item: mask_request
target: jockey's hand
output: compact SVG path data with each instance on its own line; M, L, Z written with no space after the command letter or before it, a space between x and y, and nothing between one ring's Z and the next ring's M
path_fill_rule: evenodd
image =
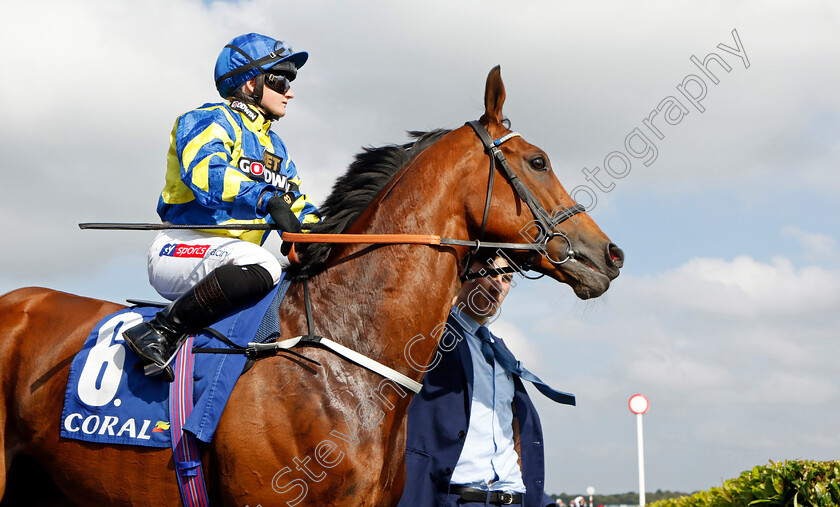
M297 217L291 209L291 203L294 202L294 196L290 193L272 197L266 204L266 209L273 221L279 228L282 232L301 233L301 225ZM289 241L284 241L281 245L280 251L282 255L287 256L291 249L293 243Z
M293 200L292 194L288 193L281 195L272 197L266 204L266 210L271 217L273 222L277 225L282 232L301 233L301 225L296 215L291 209L291 204Z

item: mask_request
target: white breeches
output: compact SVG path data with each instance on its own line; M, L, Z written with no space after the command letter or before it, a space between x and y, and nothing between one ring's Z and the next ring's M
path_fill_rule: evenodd
M190 230L176 229L161 231L152 242L147 256L149 281L154 289L166 299L173 300L190 288L216 268L227 264L242 265L259 264L271 274L274 284L278 283L282 270L280 262L275 256L261 246L238 239Z

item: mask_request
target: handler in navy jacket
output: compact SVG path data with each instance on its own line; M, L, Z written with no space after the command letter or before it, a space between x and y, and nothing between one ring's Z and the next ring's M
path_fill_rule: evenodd
M511 285L511 275L504 270L508 265L504 258L480 253L470 268L489 275L466 282L456 297L436 355L424 379L422 391L414 397L408 412L406 454L406 487L398 505L402 507L514 505L543 507L556 505L544 492L544 457L542 431L537 413L523 386L522 379L531 380L542 393L559 402L574 405L574 396L552 390L520 365L499 338L491 334L484 325L497 311Z

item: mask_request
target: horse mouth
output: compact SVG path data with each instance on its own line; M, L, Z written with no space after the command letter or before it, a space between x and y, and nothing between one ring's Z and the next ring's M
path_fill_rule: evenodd
M575 261L590 269L596 273L600 275L606 276L601 271L593 262L586 257L579 254L569 260Z
M580 299L588 299L600 296L607 291L610 285L611 278L602 272L600 268L593 262L585 256L581 255L576 255L563 265L566 271L577 283L570 284L571 288Z

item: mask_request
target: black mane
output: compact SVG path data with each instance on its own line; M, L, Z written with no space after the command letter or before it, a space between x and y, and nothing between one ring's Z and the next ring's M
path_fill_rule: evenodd
M419 153L449 132L450 130L438 129L428 132L409 132L412 142L400 145L391 145L375 148L371 147L356 155L345 174L337 179L330 194L318 208L323 220L317 224L310 224L309 233L342 233L357 219L373 200L402 168ZM289 267L288 274L294 278L307 278L316 274L324 268L324 264L330 253L332 245L324 243L299 243L295 245L296 254L300 262Z

